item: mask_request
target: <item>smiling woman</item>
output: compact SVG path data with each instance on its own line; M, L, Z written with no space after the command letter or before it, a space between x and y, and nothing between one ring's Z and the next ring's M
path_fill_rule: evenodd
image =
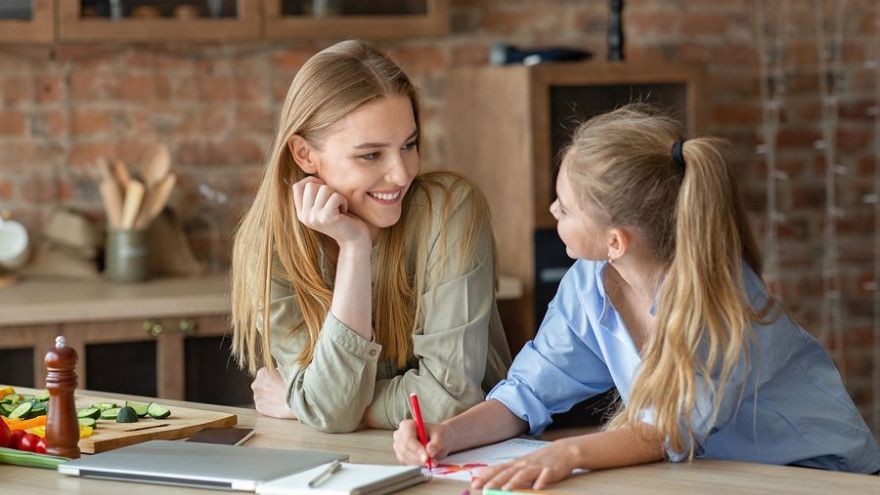
M332 46L310 58L295 76L282 108L277 134L255 199L236 235L233 254L233 306L234 350L240 364L256 376L252 385L256 409L264 415L298 419L323 431L347 432L363 426L393 429L408 416L408 395L419 393L427 421L442 421L481 401L486 391L503 377L511 360L495 303L495 258L488 209L481 192L461 176L447 173L419 174L419 109L416 89L395 62L360 41L347 41Z

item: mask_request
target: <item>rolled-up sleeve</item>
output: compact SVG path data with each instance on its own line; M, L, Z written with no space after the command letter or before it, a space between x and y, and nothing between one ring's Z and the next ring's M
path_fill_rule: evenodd
M557 295L551 303L535 339L527 343L515 358L507 378L492 389L486 398L498 400L515 415L529 424L529 434L539 435L552 421L551 415L567 411L576 403L606 391L615 385L605 363L568 324L556 305L561 296Z
M270 309L271 352L288 387L287 402L298 419L303 423L325 432L347 432L357 429L372 398L381 346L362 338L328 312L322 327L311 363L303 368L297 361L302 351L308 345L308 338L305 328L292 330L300 318L298 302L291 289L277 282L273 282Z
M400 422L410 416L407 398L410 393L419 394L422 415L427 422L439 422L464 411L485 399L481 385L486 369L489 341L489 322L495 305L494 286L495 280L492 236L488 224L482 226L472 258L464 264L464 274L448 268L460 263L461 245L473 204L470 195L460 199L448 222L448 232L444 243L449 257L444 264L435 244L428 258L428 277L438 281L435 288L426 291L421 297L421 328L413 334L413 352L418 364L401 375L377 381L372 403L367 412L367 419L372 426L389 429L396 428Z

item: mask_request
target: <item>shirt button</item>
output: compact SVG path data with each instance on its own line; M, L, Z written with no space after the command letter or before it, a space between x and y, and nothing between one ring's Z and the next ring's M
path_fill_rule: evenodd
M373 349L369 351L369 356L374 357L377 355L377 350Z

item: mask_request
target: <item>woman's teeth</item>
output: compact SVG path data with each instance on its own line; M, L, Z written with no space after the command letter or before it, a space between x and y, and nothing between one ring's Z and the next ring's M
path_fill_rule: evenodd
M392 193L379 193L369 192L368 194L371 196L384 201L392 201L396 199L400 195L400 191Z

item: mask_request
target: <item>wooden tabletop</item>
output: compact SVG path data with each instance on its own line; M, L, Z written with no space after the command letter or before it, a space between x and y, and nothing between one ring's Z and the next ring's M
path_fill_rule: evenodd
M552 487L552 493L597 495L708 494L804 494L827 495L831 493L877 495L880 491L880 476L837 473L802 468L707 460L698 460L692 463L658 463L628 468L589 473L572 478ZM238 415L239 425L256 428L256 435L245 447L260 447L325 450L349 454L352 463L397 464L391 446L391 431L367 430L349 434L323 434L292 420L279 420L258 415L254 410L162 400L167 405L234 412ZM50 470L2 466L4 489L11 493L25 493L37 495L57 493L99 495L181 494L206 495L210 491L145 484L81 479L62 475ZM466 486L463 482L437 479L401 493L432 495L459 495ZM103 396L121 399L146 400L138 397L88 392L88 396Z
M24 280L12 286L0 289L0 326L43 324L184 316L191 317L229 313L229 288L226 274L218 274L200 277L152 279L142 283L130 284L111 283L103 280L91 281L72 281ZM518 279L507 276L500 276L497 299L516 299L522 296L522 287Z

